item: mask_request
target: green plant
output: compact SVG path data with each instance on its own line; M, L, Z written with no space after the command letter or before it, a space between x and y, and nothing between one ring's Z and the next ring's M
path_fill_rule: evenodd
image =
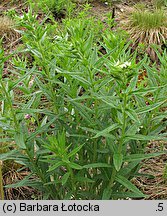
M41 10L45 13L47 13L51 12L54 16L56 18L60 18L65 15L66 15L70 16L75 8L75 4L70 0L43 0L39 2L37 1L34 2L34 1L29 0L30 4L36 11L40 9Z
M34 59L30 68L24 60L14 56L12 61L13 67L12 72L15 76L8 79L0 79L0 88L2 105L1 110L1 125L0 142L13 143L13 150L0 155L0 160L7 160L11 159L22 165L22 169L28 169L30 173L24 180L5 187L13 187L30 186L36 188L42 193L43 199L121 199L129 197L136 198L146 197L130 180L135 176L140 175L139 171L142 160L166 153L164 151L146 154L145 149L149 140L167 140L163 131L166 126L166 121L162 124L164 117L161 109L166 106L166 83L163 83L162 77L157 77L156 67L148 67L149 61L146 56L140 63L136 64L136 55L131 53L126 42L126 38L123 32L115 33L108 29L102 32L102 24L88 18L72 20L68 19L63 22L61 30L54 37L49 35L47 27L35 21L35 17L30 14L24 16L21 24L27 29L22 33L25 46L24 55L29 51ZM147 67L149 76L147 87L138 84L139 71ZM1 55L1 64L3 69L4 56ZM100 53L101 46L105 50L105 54ZM164 66L167 59L163 58ZM17 92L21 92L19 97Z
M3 13L5 15L11 18L12 19L14 19L16 15L16 13L15 9L9 9L9 10Z
M131 22L131 26L136 26L140 28L142 30L148 30L156 28L165 27L167 26L167 22L165 12L161 10L157 10L153 12L145 11L135 11L132 13Z
M166 164L164 169L163 176L165 182L167 179L167 166Z
M153 2L154 6L158 9L160 9L165 6L167 6L167 1L165 0L154 0Z
M0 161L0 200L4 200L4 196L3 185L3 181L2 168L2 161Z

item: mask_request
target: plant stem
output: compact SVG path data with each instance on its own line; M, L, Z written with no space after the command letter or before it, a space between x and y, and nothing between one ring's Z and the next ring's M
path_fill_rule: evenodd
M126 111L127 97L126 93L124 93L123 98L123 117L122 132L121 137L119 143L118 149L118 153L121 153L122 152L122 148L125 135L126 123Z
M35 173L39 178L43 184L48 194L50 194L51 198L54 199L55 199L55 195L56 193L57 196L56 199L60 199L59 194L58 196L58 192L55 188L55 193L54 195L54 193L53 189L46 186L44 185L48 182L47 181L44 174L42 172L40 168L36 163L34 160L34 159L31 155L29 151L26 149L26 152L29 159L31 163L33 171L33 173Z
M4 195L3 186L3 182L2 169L2 161L0 161L0 200L4 200Z
M118 153L120 153L121 155L123 143L125 135L126 125L126 111L125 113L126 109L127 101L127 97L126 93L124 93L123 98L123 112L122 110L123 116L123 121L122 128L122 132L121 136L119 140ZM115 168L116 167L113 167L112 174L109 182L109 186L107 187L111 188L113 187L115 179L117 172Z
M68 169L70 173L71 179L72 190L75 197L76 194L76 191L75 180L73 171L71 167L69 166L68 165Z
M18 131L18 124L15 113L13 109L12 101L10 97L8 92L6 90L4 85L2 81L1 80L1 84L0 82L3 91L6 96L7 101L10 108L14 123L14 128L15 126L16 131Z

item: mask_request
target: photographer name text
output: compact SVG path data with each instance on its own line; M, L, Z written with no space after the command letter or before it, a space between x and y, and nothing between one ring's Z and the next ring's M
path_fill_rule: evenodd
M63 202L59 204L43 204L36 202L38 203L33 204L29 204L25 202L22 202L17 205L14 203L9 203L11 204L4 203L3 208L3 212L5 213L10 212L14 213L19 211L20 212L99 212L100 210L100 209L99 205L93 204L92 204L89 202L85 204L80 204L73 202L75 203L69 204L63 203Z

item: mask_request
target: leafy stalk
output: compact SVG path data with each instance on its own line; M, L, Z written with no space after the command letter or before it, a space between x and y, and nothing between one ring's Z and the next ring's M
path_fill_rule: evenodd
M2 161L0 161L0 200L4 200L4 194L3 185L3 181L2 168Z

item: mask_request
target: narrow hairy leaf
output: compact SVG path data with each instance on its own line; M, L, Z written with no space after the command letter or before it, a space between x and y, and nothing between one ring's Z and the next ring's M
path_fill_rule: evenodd
M82 166L76 163L71 162L70 161L69 166L74 169L79 170L83 168Z
M138 108L136 111L136 113L140 114L151 111L159 107L166 102L167 102L167 100L163 100L165 101L158 102L154 104L149 105L141 108Z
M35 136L36 138L36 135L43 132L48 131L49 126L55 122L57 118L54 118L52 119L44 125L41 127L41 126L37 128L35 132L31 133L31 134L28 138L29 141L33 139Z
M78 176L75 177L75 180L79 182L83 182L94 183L96 181L86 177L83 177L78 175Z
M109 133L114 130L119 128L121 126L117 123L113 124L112 125L97 133L93 138L97 138L101 136L105 136L103 137L108 136Z
M116 199L123 198L125 199L130 198L142 198L147 197L147 195L139 194L140 193L126 192L119 192L115 193L115 192L111 194L112 198Z
M120 153L114 153L113 157L113 161L115 169L118 171L119 171L122 165L123 161L123 155Z
M20 134L19 132L15 133L15 136L14 136L16 144L17 145L22 149L26 149L24 137L24 135L20 130Z
M9 188L15 188L20 187L31 186L35 186L33 185L38 183L36 181L32 181L32 178L30 181L30 177L31 178L33 174L30 174L28 175L22 180L14 184L7 185L4 187Z
M18 81L12 82L10 84L10 90L14 89L15 87L25 79L31 74L34 72L35 68L32 68L31 70L24 75L20 77L22 78L18 79L16 80Z
M156 140L167 140L167 137L166 137L162 135L154 136L148 135L137 134L133 135L128 135L127 134L126 139L131 140L141 140L145 141Z
M61 161L58 162L50 167L48 171L47 172L53 171L54 170L61 166L63 166L65 163Z
M159 155L167 154L167 152L155 152L157 153L142 154L132 154L124 157L124 161L129 162L142 160L151 158L161 156Z
M72 157L74 155L79 151L80 151L80 150L83 146L85 144L83 144L79 146L74 149L68 154L68 158Z
M0 156L0 160L3 161L11 159L15 159L19 154L18 150L12 150L10 151L5 153L1 153Z
M134 110L130 109L129 109L125 111L128 116L129 116L132 121L136 122L140 122L137 114Z
M140 162L142 160L135 160L137 161L133 161L129 163L119 171L119 174L123 176L125 176L129 174Z
M65 185L68 180L70 176L70 173L68 172L64 174L61 180L62 181L62 185Z
M126 178L120 175L117 175L115 179L115 180L121 184L126 188L139 195L144 197L144 194L133 184Z
M84 165L83 168L101 168L106 167L110 167L112 166L106 163L94 163L92 164Z
M138 76L134 76L136 77L133 77L125 92L125 93L129 93L133 91L136 87L136 85L138 81Z
M112 190L112 189L107 187L107 188L104 189L102 197L102 200L109 200L111 196Z

